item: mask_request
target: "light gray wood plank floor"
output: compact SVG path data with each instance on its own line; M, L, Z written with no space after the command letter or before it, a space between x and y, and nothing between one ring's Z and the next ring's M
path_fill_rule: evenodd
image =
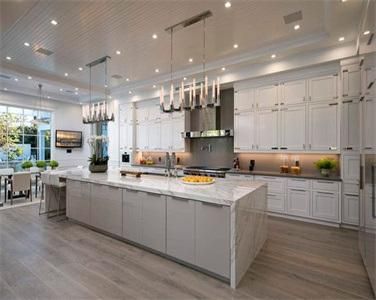
M0 299L244 299L372 299L373 295L362 263L357 244L357 232L349 230L339 229L276 218L268 218L268 240L263 249L236 290L232 290L227 284L168 260L75 224L69 221L58 222L38 216L38 205L0 211Z

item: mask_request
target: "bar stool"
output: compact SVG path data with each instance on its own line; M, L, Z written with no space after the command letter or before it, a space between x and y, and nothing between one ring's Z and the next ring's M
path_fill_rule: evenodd
M47 208L45 208L45 212L42 213L41 210L42 204L42 200L44 200L44 189L46 185L50 185L49 179L50 177L50 172L43 172L41 173L42 191L42 196L40 201L39 210L39 215L48 213L49 211L49 206L47 210ZM46 204L46 201L45 202Z
M57 197L57 203L58 207L57 208L57 212L55 216L59 216L60 215L61 201L61 190L65 188L66 187L66 183L60 181L60 177L58 173L56 175L56 173L54 174L50 174L49 179L49 183L53 190L58 190ZM54 197L56 200L56 195L54 191Z

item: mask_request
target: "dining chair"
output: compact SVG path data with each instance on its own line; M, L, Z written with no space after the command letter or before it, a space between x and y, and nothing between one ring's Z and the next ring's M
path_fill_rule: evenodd
M32 201L31 179L31 175L30 172L17 172L13 174L11 178L7 179L8 185L9 185L10 195L11 205L13 205L13 199L14 193L19 192L24 192L25 194L25 199L28 198Z
M5 179L12 175L14 173L14 169L12 168L4 168L0 169L0 194L1 196L2 184L2 178L4 177ZM6 202L6 195L7 191L6 186L6 182L4 182L4 202Z

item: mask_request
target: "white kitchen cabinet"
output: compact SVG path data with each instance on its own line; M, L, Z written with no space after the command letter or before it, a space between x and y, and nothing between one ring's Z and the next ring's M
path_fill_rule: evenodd
M167 221L166 244L166 252L167 254L186 262L193 264L195 263L195 201L192 200L174 197L167 197Z
M359 182L360 171L360 156L358 155L343 155L342 158L342 177L345 182Z
M323 76L311 78L309 81L309 100L312 101L330 101L338 98L338 83L337 76L335 75L326 75L328 76Z
M255 126L255 113L251 111L246 112L241 112L235 113L234 118L234 152L236 152L254 149L255 142L255 135L256 131Z
M306 150L306 105L297 105L295 106L284 107L280 109L280 129L279 133L280 139L280 149L285 150Z
M91 195L91 184L82 182L68 179L67 182L67 188L66 192L67 202L67 217L77 221L85 224L90 225L90 217Z
M301 216L308 217L310 214L310 210L311 194L309 190L293 189L289 188L287 192L287 213L291 215Z
M172 136L171 131L172 133L172 118L168 117L170 118L162 119L161 122L161 126L160 124L161 132L161 149L164 150L168 151L171 150L172 142L173 144Z
M147 150L149 146L149 122L145 121L141 122L139 122L136 124L137 134L137 141L136 139L137 145L137 149L140 150Z
M326 191L335 193L339 193L340 191L340 186L338 182L329 180L312 180L312 189L315 190L322 191Z
M363 74L363 81L362 79L363 85L362 90L364 95L376 95L376 67L368 67L364 69Z
M133 122L134 118L134 109L132 104L124 104L119 106L119 122L120 124L129 123Z
M144 122L149 120L149 107L151 106L141 106L136 108L136 121L139 122Z
M354 99L355 100L344 100L342 103L341 133L342 131L341 140L342 149L346 151L347 150L359 150L360 142L360 109L359 111L360 105L358 100Z
M141 244L152 249L165 253L166 249L166 243L165 245L166 237L166 198L164 195L141 192L137 193L140 197L142 207L141 212Z
M255 95L255 99L256 107L259 108L264 108L277 106L279 101L278 97L278 93L279 89L278 85L269 85L265 86L259 87L256 90Z
M172 144L171 146L173 151L183 151L185 147L185 142L183 136L182 138L182 133L183 131L184 133L185 129L184 117L176 117L178 118L173 117L172 120L172 126L171 130L172 140Z
M153 150L160 150L161 148L161 121L157 119L154 120L149 122L149 141L148 149Z
M252 89L245 89L243 90L235 91L234 96L234 110L235 112L246 111L252 110L254 107L254 90Z
M312 196L312 217L323 220L339 222L339 194L337 193L317 191L313 191Z
M202 268L229 279L230 273L230 207L214 204L202 202L196 202L195 208L196 220L196 230L195 249L196 265Z
M342 72L342 94L343 98L348 98L359 97L361 94L361 71L358 63L353 65L351 65L343 67Z
M343 216L342 214L343 219L342 222L348 224L355 225L359 225L359 196L354 195L350 195L344 194L343 197Z
M362 103L363 109L363 123L364 121L363 128L363 149L366 150L375 150L376 148L376 135L375 131L376 125L376 98L370 98L366 97L363 101Z
M122 236L126 239L141 244L141 232L142 234L141 228L142 210L141 201L142 201L139 197L139 191L126 189L128 190L123 190L123 225Z
M311 180L298 178L288 178L287 181L287 188L293 188L303 190L307 190L311 189Z
M131 151L133 148L133 125L128 123L124 123L119 125L119 137L120 135L119 143L119 147L121 151Z
M278 150L279 143L278 142L278 109L267 109L265 110L261 110L257 112L257 124L256 128L257 132L257 147L256 145L257 150Z
M281 90L281 97L280 105L288 105L301 104L305 102L307 94L307 85L306 80L298 80L294 81L286 82L281 85L280 84Z
M154 104L150 106L148 112L148 120L159 120L161 116L161 112L159 104Z
M339 116L338 103L322 103L310 104L308 109L309 113L309 133L308 137L309 141L309 150L320 151L337 151L339 144Z
M285 198L284 194L280 194L270 193L268 191L267 198L267 205L268 211L274 212L278 212L280 213L285 211Z
M360 192L360 188L359 183L353 182L344 182L343 185L343 194L348 195L352 195L359 196Z
M91 184L91 204L90 208L91 220L90 225L115 235L122 236L122 193L122 189L117 187L109 186L105 185Z
M268 193L275 194L283 194L285 193L286 179L281 177L267 176L262 176L256 175L255 178L256 181L266 182L267 184L267 189Z

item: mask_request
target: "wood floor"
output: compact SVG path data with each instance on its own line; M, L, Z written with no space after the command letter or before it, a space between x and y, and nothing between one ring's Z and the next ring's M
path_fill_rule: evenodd
M356 232L273 218L269 218L269 231L267 243L248 272L237 290L233 290L226 284L185 267L67 221L59 222L48 220L44 217L38 217L38 205L0 211L0 299L168 299L299 299L372 299L373 295L358 250Z

